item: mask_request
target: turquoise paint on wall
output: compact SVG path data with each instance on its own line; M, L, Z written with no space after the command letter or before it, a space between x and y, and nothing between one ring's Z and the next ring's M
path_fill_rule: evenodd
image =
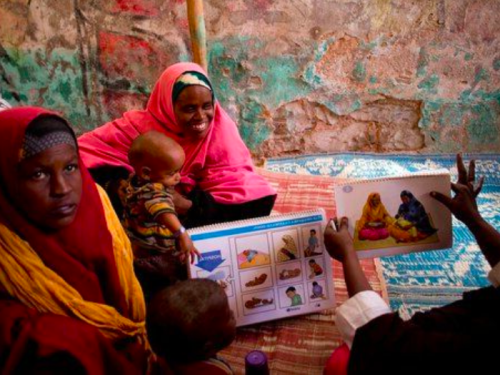
M14 104L26 104L46 107L63 113L75 128L88 128L88 123L93 120L87 114L87 110L82 88L82 77L77 54L73 51L58 48L52 50L49 54L41 50L22 50L11 48L6 48L6 54L0 57L0 62L10 85L2 82L0 86L1 93L3 97ZM18 103L16 96L20 99Z
M262 52L267 48L267 44L258 39L244 38L232 38L211 42L209 47L210 75L218 98L223 106L233 103L237 103L239 110L239 118L235 119L239 126L240 132L246 143L251 149L255 150L269 137L271 130L268 124L270 120L269 111L273 110L285 103L307 96L312 90L311 86L301 79L301 67L299 63L300 57L291 55L269 56ZM251 59L251 69L246 68L241 62L250 61L250 56L263 56ZM253 77L260 82L256 87L250 83Z

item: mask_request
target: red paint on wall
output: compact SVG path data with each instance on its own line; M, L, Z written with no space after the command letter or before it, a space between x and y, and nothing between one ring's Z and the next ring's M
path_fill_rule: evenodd
M124 92L117 92L109 90L104 90L103 95L103 99L104 105L110 118L117 118L122 116L124 112L135 109L139 110L144 109L147 102L148 96L144 94Z
M184 19L179 19L176 23L179 28L183 30L188 30L189 28L189 22L187 18L182 18Z
M99 61L103 72L109 79L118 79L141 80L141 78L148 78L143 75L149 68L154 67L158 64L159 60L158 53L148 41L135 37L105 32L99 33Z
M127 13L139 16L146 16L151 17L159 15L159 8L160 2L156 0L113 0L114 3L111 9L111 13Z
M272 6L273 2L273 0L246 0L245 3L246 3L248 8L251 9L256 9L262 11L266 11Z

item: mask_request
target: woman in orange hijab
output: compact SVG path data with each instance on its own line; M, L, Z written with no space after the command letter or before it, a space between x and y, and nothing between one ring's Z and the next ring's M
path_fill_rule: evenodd
M388 227L394 220L389 214L382 202L379 193L370 193L364 206L362 215L357 225L358 234L359 240L369 240L373 241L387 238L389 235Z

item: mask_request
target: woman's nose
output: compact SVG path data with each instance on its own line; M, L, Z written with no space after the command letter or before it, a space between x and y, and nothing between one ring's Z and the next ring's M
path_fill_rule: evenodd
M201 107L197 109L195 113L195 119L199 120L203 119L204 113L203 115L203 110Z
M54 196L63 196L67 194L71 189L70 185L62 174L54 174L51 178L51 195Z

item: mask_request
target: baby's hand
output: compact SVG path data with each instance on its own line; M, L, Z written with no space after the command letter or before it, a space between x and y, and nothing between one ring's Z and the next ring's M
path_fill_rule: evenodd
M186 232L185 232L180 235L178 239L179 243L179 247L181 252L180 256L180 260L183 261L186 259L186 256L191 256L191 264L193 264L195 260L195 254L200 259L201 255L199 252L195 247L188 233Z

